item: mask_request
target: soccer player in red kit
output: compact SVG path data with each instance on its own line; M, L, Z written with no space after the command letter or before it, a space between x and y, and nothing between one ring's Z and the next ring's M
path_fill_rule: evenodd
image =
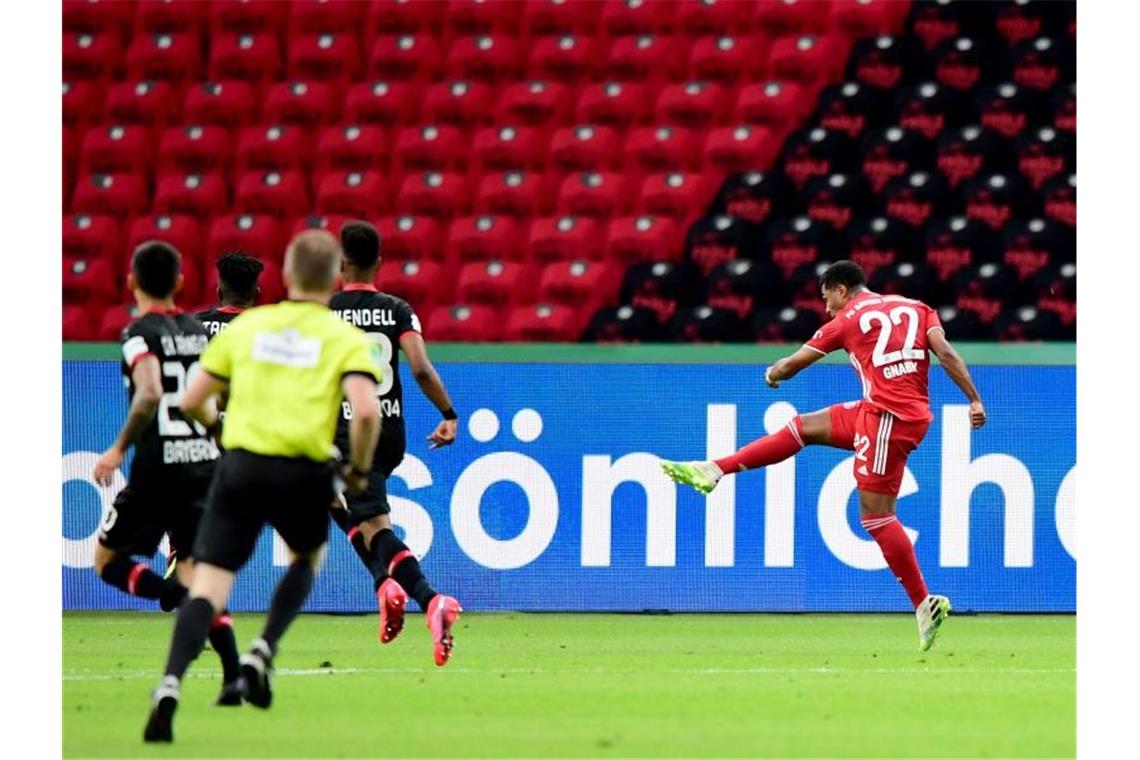
M920 444L933 417L929 404L928 377L931 351L969 401L971 425L976 429L985 424L986 412L963 360L948 342L936 311L922 302L900 296L875 294L867 288L864 270L849 260L832 264L821 277L821 292L831 319L797 352L776 362L766 371L765 382L774 389L831 351L846 349L864 390L862 400L843 403L793 418L784 429L752 442L730 456L714 461L662 462L663 470L674 480L709 494L723 476L776 463L795 455L806 445L825 445L854 451L854 473L859 492L862 525L878 544L889 567L902 584L915 608L921 650L930 649L951 609L948 597L929 594L911 543L896 515L897 499L908 455Z

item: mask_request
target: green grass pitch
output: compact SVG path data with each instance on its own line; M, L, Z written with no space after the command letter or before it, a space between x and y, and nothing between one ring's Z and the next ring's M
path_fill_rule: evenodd
M304 615L282 643L272 709L213 707L221 673L214 652L206 650L185 679L172 748L143 745L142 728L169 641L173 618L157 613L64 613L63 618L63 745L65 757L626 756L1071 756L1075 754L1075 618L1071 616L953 616L932 651L920 654L913 617L898 615L669 615L465 614L456 626L456 651L447 667L436 668L422 616L410 614L402 636L388 646L377 643L375 617ZM261 627L260 615L236 615L239 646L243 648Z

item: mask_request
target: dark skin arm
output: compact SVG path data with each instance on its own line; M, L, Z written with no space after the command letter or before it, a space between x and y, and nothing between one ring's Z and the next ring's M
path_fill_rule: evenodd
M963 392L969 401L971 426L975 429L982 427L986 421L986 413L979 394L974 384L964 361L946 338L942 329L934 329L928 335L928 340L931 351L938 357L940 363L947 374Z
M135 388L127 418L115 441L100 457L95 467L93 475L95 482L104 486L110 486L113 472L120 466L128 448L138 439L154 419L162 394L161 372L158 360L154 355L147 355L138 361L132 371L132 378Z
M426 346L421 335L413 331L409 331L400 336L400 347L407 358L414 378L422 391L441 413L453 407L447 392L433 365L427 355ZM455 442L457 430L457 420L443 420L427 438L432 442L431 448L437 448Z

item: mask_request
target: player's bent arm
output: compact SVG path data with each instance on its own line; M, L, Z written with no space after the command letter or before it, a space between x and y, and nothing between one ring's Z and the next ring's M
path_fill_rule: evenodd
M132 371L132 378L135 388L127 418L115 442L116 447L124 451L137 439L150 424L156 414L162 395L161 369L157 357L147 354L137 362Z
M434 367L427 356L426 346L421 335L413 331L407 331L400 337L400 346L408 360L413 374L421 390L432 402L444 417L428 438L431 442L430 449L448 445L455 441L457 432L457 417L448 394Z
M774 363L766 373L766 380L772 387L776 387L778 383L791 378L810 365L822 358L825 354L804 346L791 355L783 358Z
M184 414L198 422L209 430L214 429L218 422L218 412L216 397L228 389L228 382L204 370L199 370L192 375L180 402L180 407Z
M346 374L342 380L342 390L352 409L352 417L349 423L349 466L358 473L368 473L371 469L374 452L379 437L382 421L376 394L377 387L374 379L363 373L355 373Z
M938 327L931 330L928 334L928 342L931 350L938 358L945 372L962 391L970 403L970 416L973 427L978 428L984 424L986 416L982 401L969 373L968 369L964 361L947 339L942 328Z

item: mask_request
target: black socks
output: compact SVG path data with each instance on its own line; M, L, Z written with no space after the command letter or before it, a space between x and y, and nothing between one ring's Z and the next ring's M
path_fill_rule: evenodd
M376 560L368 550L363 534L358 528L353 528L350 524L347 510L334 508L330 510L331 518L347 535L355 552L374 579L374 587L378 589L380 585L387 577L386 565Z
M214 611L210 602L203 598L189 599L178 613L165 673L181 680L189 665L201 652L207 638L214 615Z
M277 643L286 630L299 613L312 588L315 574L308 560L303 560L292 563L277 585L271 604L262 637L273 651L277 651Z
M239 657L234 630L228 611L224 610L211 623L208 635L209 641L213 649L217 652L223 668L223 681L230 684L240 676L240 670Z
M391 575L411 597L415 599L421 610L426 611L429 603L436 593L423 574L417 559L391 529L385 529L375 534L371 542L370 551L372 558L386 571L391 570ZM394 559L398 560L395 567L388 568Z
M142 598L159 600L162 608L168 611L177 608L186 594L186 589L174 579L165 580L145 566L136 562L127 556L119 556L104 566L101 577L106 583L129 594Z

